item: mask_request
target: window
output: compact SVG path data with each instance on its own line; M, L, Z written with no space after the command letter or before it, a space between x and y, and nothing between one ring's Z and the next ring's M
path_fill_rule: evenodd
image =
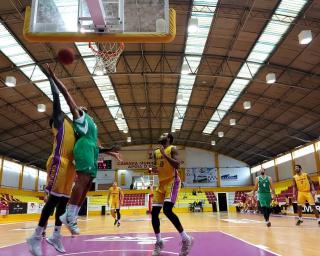
M266 162L262 164L262 167L265 169L272 167L275 165L275 161L273 160Z
M292 160L292 158L291 153L289 153L287 154L277 158L276 160L276 164L278 165Z
M259 166L256 166L252 168L251 169L251 173L255 173L260 171L261 169L261 165L257 165Z
M295 159L301 157L305 155L310 154L314 152L314 146L312 143L311 145L303 147L294 151L293 154L293 158Z

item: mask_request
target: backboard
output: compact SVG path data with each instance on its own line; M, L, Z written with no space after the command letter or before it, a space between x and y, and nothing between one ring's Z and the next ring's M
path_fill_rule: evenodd
M129 42L154 43L169 42L174 39L176 31L176 22L175 11L169 8L169 0L33 0L31 8L27 8L24 29L24 35L27 40L37 42L51 41L60 42L92 41L97 42L106 41L131 43Z

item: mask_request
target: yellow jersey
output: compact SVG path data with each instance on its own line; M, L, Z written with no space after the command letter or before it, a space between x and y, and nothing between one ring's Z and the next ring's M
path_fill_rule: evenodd
M302 172L301 175L296 174L295 176L294 174L295 183L296 181L297 188L299 192L310 192L310 184L309 182L307 173Z
M159 183L164 183L172 181L178 174L177 170L173 167L165 157L161 154L160 149L156 149L158 150L155 150L155 163L158 170L158 175ZM172 149L175 147L172 145L165 148L165 154L171 157L171 155Z
M112 202L116 202L120 201L121 193L121 188L119 187L114 188L113 186L109 188L109 192L111 197Z
M54 137L53 147L52 152L49 158L59 157L66 158L72 161L73 159L73 152L75 141L75 136L74 132L73 127L68 120L64 119L63 124L59 129L53 128L52 129L52 130Z

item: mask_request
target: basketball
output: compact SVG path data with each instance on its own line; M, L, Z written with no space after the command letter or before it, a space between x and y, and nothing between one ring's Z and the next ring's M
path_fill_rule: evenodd
M72 63L73 63L74 59L74 52L72 48L65 48L67 49L63 49L59 50L58 55L58 61L62 64L68 65Z

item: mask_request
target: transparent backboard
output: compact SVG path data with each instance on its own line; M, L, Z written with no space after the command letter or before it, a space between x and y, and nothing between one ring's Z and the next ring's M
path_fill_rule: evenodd
M30 29L30 33L90 33L143 33L168 33L169 29L169 0L33 0L31 8ZM105 24L95 24L94 18L99 17L101 14ZM90 6L94 1L100 8ZM93 19L90 15L96 11L98 14L95 13Z

